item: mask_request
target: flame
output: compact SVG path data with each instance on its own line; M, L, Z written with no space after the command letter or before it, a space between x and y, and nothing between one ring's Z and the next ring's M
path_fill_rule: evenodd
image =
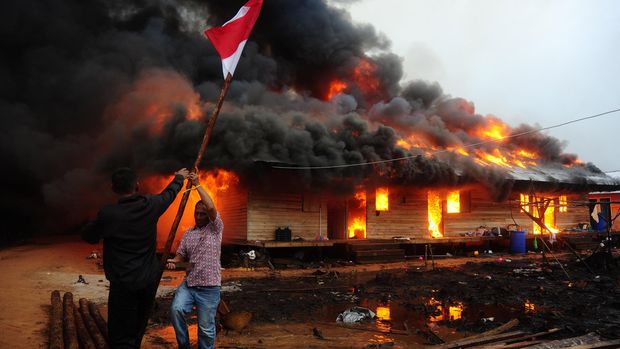
M376 191L376 201L375 203L376 207L376 211L388 211L389 209L389 189L384 187L382 188L377 188Z
M457 189L457 191L452 191L447 194L447 213L460 213L460 193Z
M528 301L530 300L526 300L524 303L524 309L525 313L534 313L536 309L535 304L530 302Z
M509 127L500 120L493 117L488 117L488 125L486 128L482 128L477 131L478 136L483 139L503 139L508 135Z
M522 205L521 211L529 212L529 195L520 193L520 201L521 207Z
M449 305L448 311L449 309L449 318L451 321L460 319L462 317L463 307L464 309L463 304L459 302L454 305L450 306Z
M362 59L359 64L355 67L353 75L353 79L362 92L366 95L376 93L380 88L380 84L375 74L376 70L376 66L367 60Z
M349 238L366 239L366 192L362 190L355 193L353 200L354 202L349 205L348 214L348 225L347 229Z
M567 200L567 196L566 195L562 195L560 196L559 197L559 212L568 212Z
M217 207L218 203L226 192L233 186L239 184L239 178L232 172L220 169L216 169L200 173L200 178L201 186L206 189ZM157 225L158 237L158 246L163 246L166 240L178 210L182 196L184 196L180 193L166 211L160 218ZM198 192L193 189L190 193L183 216L179 224L175 241L179 241L184 232L194 226L193 208L200 199ZM160 192L172 181L172 176L150 176L140 180L141 185L149 192L154 193Z
M327 100L329 100L335 96L336 95L342 92L348 87L347 83L344 82L340 80L335 80L330 83L329 90L327 96Z
M439 315L435 316L430 316L429 319L430 322L435 322L442 321L444 317L443 312L443 306L440 301L437 300L432 297L427 302L429 306L434 307L439 311Z
M428 229L432 238L442 238L443 234L440 229L442 218L442 210L441 199L439 193L431 191L428 191L428 222L429 224Z
M396 141L396 145L408 150L410 150L412 147L412 145L405 140L401 138Z
M554 200L552 201L547 208L544 214L543 221L551 233L558 233L559 229L556 227L555 206ZM547 200L553 200L549 197L539 197L537 198L530 198L530 203L533 203L532 215L537 218L540 218L541 211L543 204ZM533 222L533 227L532 229L534 234L543 234L542 227L535 222Z
M377 306L376 311L376 315L379 320L384 321L391 321L390 308L389 306Z
M349 238L365 238L366 236L366 226L365 217L354 217L352 223L348 225Z
M366 192L364 191L360 191L355 193L354 198L359 201L359 205L358 208L365 208L366 206Z

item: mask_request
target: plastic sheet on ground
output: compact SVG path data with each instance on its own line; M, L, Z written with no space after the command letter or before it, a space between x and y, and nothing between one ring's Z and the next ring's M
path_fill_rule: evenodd
M359 322L366 319L371 319L376 316L374 312L366 308L360 307L354 307L347 310L338 315L336 322L351 323Z

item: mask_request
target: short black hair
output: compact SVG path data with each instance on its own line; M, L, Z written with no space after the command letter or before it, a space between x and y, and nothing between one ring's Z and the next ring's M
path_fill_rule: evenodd
M133 193L137 185L138 177L135 171L130 168L125 167L123 168L119 168L114 171L111 176L112 188L115 193L120 194L124 194Z

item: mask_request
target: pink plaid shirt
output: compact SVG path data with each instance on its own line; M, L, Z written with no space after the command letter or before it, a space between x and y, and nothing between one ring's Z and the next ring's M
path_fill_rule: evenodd
M193 269L186 275L186 279L188 286L221 286L221 264L220 260L223 223L218 212L215 220L200 229L196 227L187 231L184 235L178 248L177 253L190 262L194 264Z

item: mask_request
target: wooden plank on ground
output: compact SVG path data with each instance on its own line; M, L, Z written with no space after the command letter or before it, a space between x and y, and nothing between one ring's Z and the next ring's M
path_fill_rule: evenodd
M465 338L465 339L449 343L438 345L432 346L428 346L425 348L442 349L448 349L467 348L475 346L479 346L484 344L495 343L501 341L505 341L510 339L517 338L525 334L523 331L514 331L480 338L470 339Z
M466 337L466 338L459 339L458 341L468 339L474 339L499 334L504 332L515 327L519 324L519 320L517 319L513 319L508 322L500 326L482 333ZM453 342L455 341L450 341Z

